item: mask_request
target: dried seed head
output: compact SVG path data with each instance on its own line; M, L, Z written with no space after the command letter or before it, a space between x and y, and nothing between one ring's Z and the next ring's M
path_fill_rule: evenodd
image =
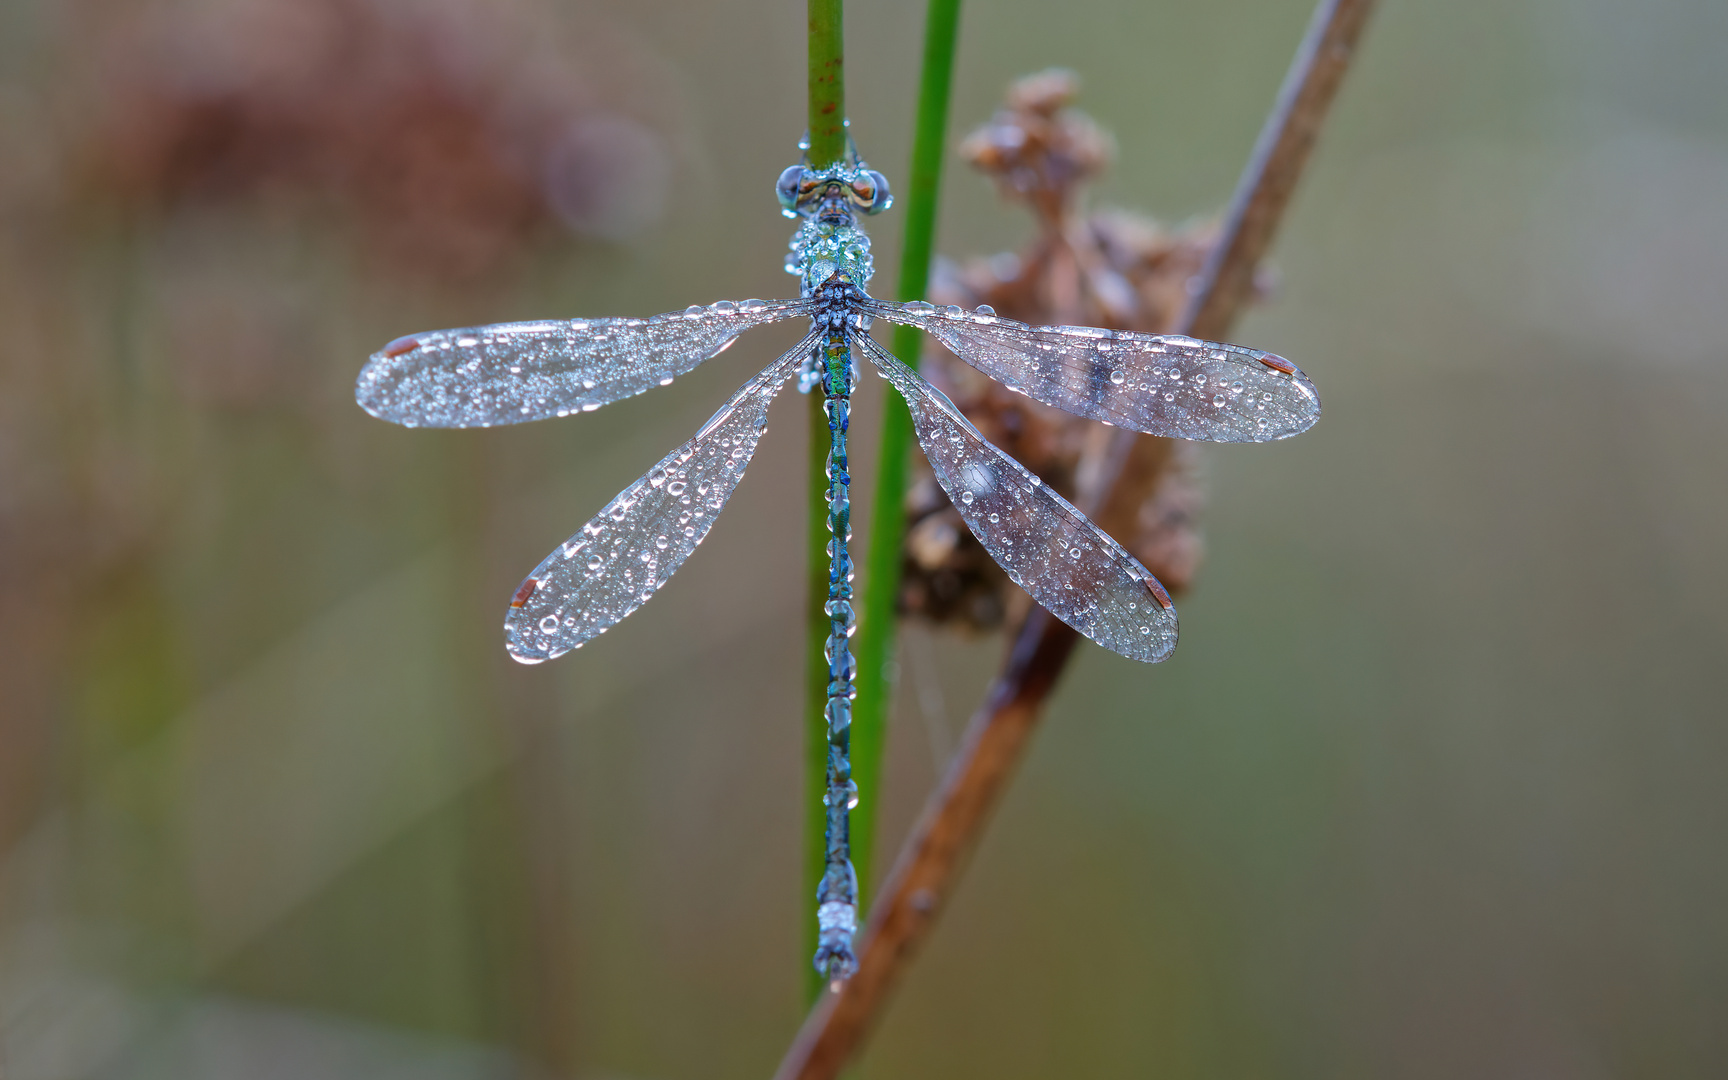
M974 166L996 178L1003 195L1029 206L1044 228L1022 251L937 265L929 298L937 304L990 305L1001 315L1030 323L1094 325L1156 333L1171 331L1217 235L1213 222L1196 222L1172 230L1130 211L1108 210L1080 216L1085 181L1105 167L1113 153L1113 139L1072 106L1079 84L1073 73L1054 70L1026 77L1009 88L1006 107L962 143L961 152ZM935 623L986 631L1023 611L1028 601L970 534L933 477L926 472L915 481L907 497L908 522L899 608ZM1114 436L1112 430L1013 393L930 342L923 369L983 433L1071 501L1088 487ZM1202 560L1202 542L1197 517L1203 501L1194 443L1149 437L1140 438L1116 486L1130 494L1128 520L1111 522L1119 540L1174 593L1188 585Z
M1073 211L1083 181L1102 171L1114 156L1114 140L1084 114L1066 107L1078 94L1078 78L1071 72L1054 69L1018 80L1008 91L1008 106L962 142L959 153L975 167L995 178L1004 196L1029 204L1046 228L1058 229Z

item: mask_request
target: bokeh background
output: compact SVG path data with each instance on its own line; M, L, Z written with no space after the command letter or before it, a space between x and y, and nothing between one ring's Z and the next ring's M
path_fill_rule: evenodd
M0 16L0 1065L6 1078L747 1077L769 1072L803 1013L801 700L803 403L787 394L748 479L705 546L657 601L582 653L530 670L504 660L496 624L521 574L712 411L784 338L764 330L674 386L573 421L478 433L405 432L354 407L353 375L378 344L411 330L552 315L643 314L790 290L771 187L803 127L803 6L792 1L8 0ZM1324 422L1288 444L1208 449L1207 563L1183 605L1183 647L1156 670L1084 648L958 894L863 1059L861 1076L1721 1077L1728 1033L1728 8L1716 0L1388 0L1378 13L1274 252L1280 286L1234 336L1295 358L1324 391ZM1057 64L1080 73L1086 108L1120 145L1095 199L1181 222L1225 201L1309 14L1298 0L976 2L964 12L952 123L956 139L988 116L1012 77ZM882 810L885 854L905 831L1000 655L1000 639L968 640L908 629ZM850 115L865 154L896 182L905 178L923 9L902 0L851 6ZM977 174L950 168L938 246L954 258L1013 248L1031 229ZM876 224L879 266L895 266L900 220Z

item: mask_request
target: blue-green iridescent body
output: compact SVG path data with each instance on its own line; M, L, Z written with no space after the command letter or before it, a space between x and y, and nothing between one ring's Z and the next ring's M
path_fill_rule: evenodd
M853 605L854 570L849 549L851 535L847 439L852 381L852 357L844 325L832 328L822 351L822 387L830 437L826 467L829 540L829 572L825 610L831 625L824 647L829 671L824 715L828 740L825 796L825 871L818 889L818 950L814 961L819 971L832 978L846 977L855 964L850 942L857 925L857 879L850 858L849 812L857 799L857 788L851 777L850 728L856 669L849 642L856 626Z
M783 174L778 188L784 212L803 219L792 240L786 269L800 278L803 296L818 302L812 313L813 328L823 336L808 362L800 385L807 390L820 386L830 436L826 464L829 568L825 612L831 621L824 651L829 670L823 718L828 739L825 796L825 867L818 889L818 948L813 961L817 970L830 980L846 979L857 966L851 942L857 928L858 883L850 857L849 813L857 801L857 788L851 777L850 744L852 703L856 695L856 663L849 644L855 628L847 439L855 368L851 334L868 328L869 318L857 309L874 268L868 238L856 224L857 211L876 212L890 204L886 181L855 160L823 171L797 166Z

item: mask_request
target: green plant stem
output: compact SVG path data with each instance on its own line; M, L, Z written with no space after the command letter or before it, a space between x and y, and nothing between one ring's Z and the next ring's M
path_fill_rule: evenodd
M896 631L896 597L899 590L906 476L914 434L909 410L900 395L885 391L876 483L872 496L856 654L858 659L858 698L853 711L852 768L861 797L851 825L852 858L860 879L861 908L867 898L889 709L894 687L891 667ZM905 229L896 299L905 301L924 299L932 260L961 0L930 0L927 7L925 41L909 181L905 195ZM913 327L895 326L891 341L894 354L916 370L922 333Z
M809 43L808 64L808 96L809 162L816 169L843 161L846 151L842 0L808 0Z
M825 870L826 784L828 736L825 712L829 668L823 651L831 622L824 609L828 585L826 471L829 431L821 392L807 394L809 414L809 478L808 487L805 722L806 730L806 868L803 877L804 957L813 956L817 947L816 894ZM846 153L842 0L808 0L808 163L819 169L842 160ZM824 985L821 976L805 962L808 997L815 998Z

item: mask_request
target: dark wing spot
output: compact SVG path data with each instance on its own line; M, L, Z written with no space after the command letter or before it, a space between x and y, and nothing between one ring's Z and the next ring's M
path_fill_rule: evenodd
M1287 360L1274 354L1266 353L1258 357L1261 363L1275 370L1291 375L1297 374L1298 368Z
M537 580L530 577L523 582L514 595L510 606L514 609L522 608L537 589L539 584Z
M1173 608L1173 602L1166 590L1155 578L1144 578L1144 583L1155 600L1166 610Z
M382 351L381 355L386 358L395 358L419 347L421 341L415 336L411 335L398 338L387 344Z

